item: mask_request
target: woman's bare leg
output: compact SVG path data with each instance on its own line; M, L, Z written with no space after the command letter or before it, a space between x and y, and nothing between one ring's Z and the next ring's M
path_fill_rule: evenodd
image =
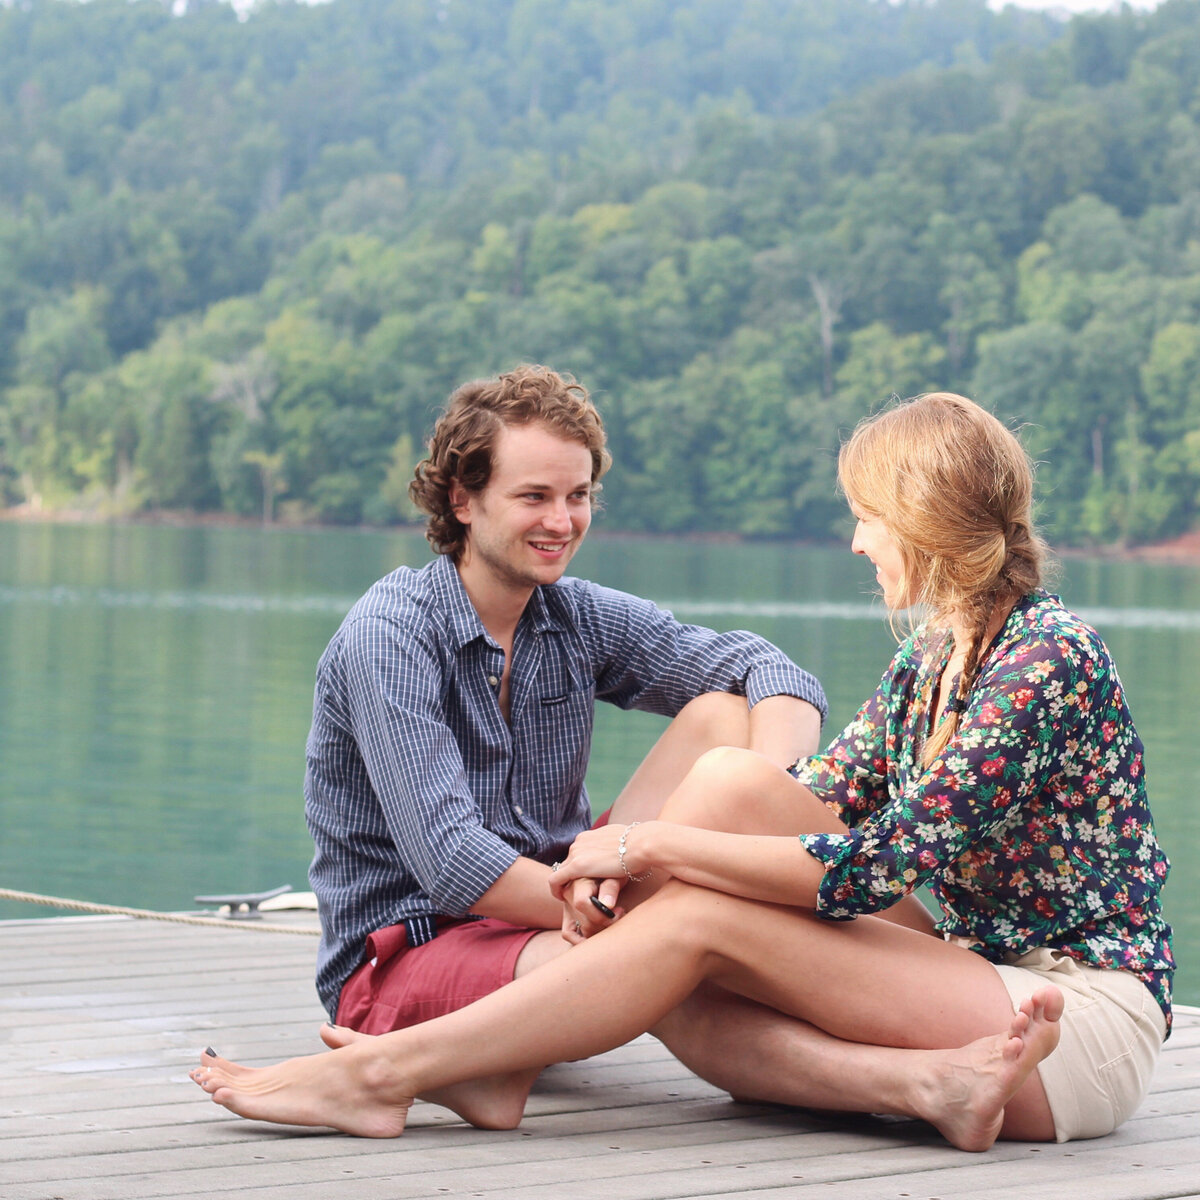
M881 1096L859 1109L844 1089L846 1071L870 1071L882 1062L877 1047L867 1047L869 1061L854 1065L852 1044L838 1041L810 1024L713 985L704 984L651 1030L694 1073L743 1102L772 1103L821 1110L886 1112ZM1025 1141L1053 1141L1054 1130L1038 1075L1033 1071L1005 1108L1000 1139Z
M687 705L669 724L613 802L610 819L615 823L624 824L652 819L658 816L664 801L681 783L699 758L707 751L722 745L745 747L749 744L749 712L744 698L725 693L712 693L699 696Z
M815 710L791 697L771 697L755 707L761 718L754 725L745 698L725 692L706 693L691 701L671 722L613 803L611 821L622 824L658 818L665 799L671 795L704 753L722 746L755 749L782 766L818 749L819 717ZM776 705L779 716L770 720L760 716Z
M685 1064L736 1099L846 1112L865 1111L922 1117L936 1125L952 1143L964 1149L986 1149L997 1136L1007 1140L1048 1141L1054 1138L1053 1118L1041 1108L1044 1093L1029 1101L1023 1093L1038 1076L1031 1069L1057 1042L1055 1023L1061 1011L1061 995L1052 987L1038 993L1024 1015L1015 1014L1008 1035L1029 1041L1022 1047L1009 1046L1009 1037L979 1039L961 1048L942 1051L917 1051L865 1045L839 1040L809 1024L722 989L700 988L652 1031L670 1045L672 1028L690 1024L695 1035L681 1041L698 1049L702 1062ZM929 1091L914 1101L905 1085L905 1078ZM846 1088L848 1075L857 1081L853 1089ZM1022 1064L1022 1053L1030 1053L1031 1060Z
M422 1092L417 1098L452 1110L469 1123L479 1128L496 1130L515 1129L522 1120L529 1093L541 1070L537 1067L482 1078L472 1079ZM321 1040L331 1049L337 1049L357 1041L371 1042L376 1035L363 1034L345 1027L326 1024L320 1030Z
M1013 1017L1005 989L993 968L970 952L874 918L836 926L795 910L745 900L674 881L604 934L472 1005L425 1024L317 1056L255 1071L206 1056L193 1076L215 1101L246 1117L289 1123L328 1125L372 1137L399 1133L412 1097L470 1078L538 1067L607 1050L652 1027L687 998L704 979L799 1018L824 1034L820 1078L834 1093L839 1108L907 1113L931 1121L958 1145L976 1150L990 1143L1037 1062L1056 1045L1061 996L1050 988L1026 1014Z

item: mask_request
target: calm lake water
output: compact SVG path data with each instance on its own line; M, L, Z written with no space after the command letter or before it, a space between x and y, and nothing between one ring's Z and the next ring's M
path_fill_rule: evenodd
M260 890L283 883L305 890L310 845L303 819L301 786L315 662L347 608L370 583L399 564L427 562L427 547L418 533L0 524L0 887L148 908L187 909L196 893ZM749 627L772 639L823 680L833 706L827 732L836 732L876 683L895 645L872 589L870 568L842 549L608 538L595 534L575 560L574 573L652 597L684 618L723 628ZM1167 897L1180 965L1177 1000L1200 1004L1200 817L1195 799L1200 753L1195 717L1200 660L1200 567L1071 559L1064 563L1058 591L1101 630L1117 659L1147 751L1150 792L1159 832L1174 865ZM600 706L589 786L596 807L607 804L662 727L659 719ZM59 911L0 901L0 917L41 917Z

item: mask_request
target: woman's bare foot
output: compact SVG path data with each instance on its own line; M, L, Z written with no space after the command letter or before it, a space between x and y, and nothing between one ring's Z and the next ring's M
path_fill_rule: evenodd
M206 1052L189 1076L219 1104L245 1118L284 1124L328 1126L356 1136L393 1137L402 1133L412 1101L390 1067L379 1055L366 1053L367 1048L348 1044L343 1050L293 1059L265 1068L247 1068Z
M962 1150L979 1151L989 1149L1001 1132L1006 1106L1037 1065L1056 1048L1060 1033L1059 1022L1065 1002L1059 989L1047 985L1022 1002L1006 1032L981 1039L955 1050L929 1052L929 1073L915 1085L919 1097L916 1114L931 1122L954 1145Z
M541 1071L536 1069L465 1081L437 1089L422 1091L419 1098L449 1109L477 1128L500 1130L516 1128L521 1122L529 1092ZM358 1042L372 1040L372 1035L360 1033L345 1027L326 1024L320 1029L320 1036L327 1046L334 1049Z

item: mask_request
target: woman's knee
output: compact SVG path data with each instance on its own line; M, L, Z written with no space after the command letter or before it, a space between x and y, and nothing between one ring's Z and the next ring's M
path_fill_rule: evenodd
M764 768L777 773L776 768L754 752L737 747L721 746L707 751L698 758L685 779L684 784L668 801L661 814L662 819L727 831L742 831L752 809L752 798L759 792L761 778L767 774Z
M739 898L682 880L672 878L665 881L661 887L633 911L639 913L642 920L652 920L661 925L663 938L672 941L687 941L702 949L708 949L707 931L711 928L710 920L723 904L738 903Z
M753 919L751 911L762 907L758 902L703 886L672 878L668 880L635 911L649 910L661 927L664 939L689 943L699 951L720 951L731 930L744 929L745 921Z

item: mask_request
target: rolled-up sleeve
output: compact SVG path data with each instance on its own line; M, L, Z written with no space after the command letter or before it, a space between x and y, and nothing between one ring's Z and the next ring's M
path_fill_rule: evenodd
M634 708L674 717L690 700L703 693L721 691L745 696L750 707L771 696L790 695L812 704L825 719L828 709L824 692L818 680L763 637L744 630L722 632L677 621L672 614L649 601L615 590L592 585L573 591L574 617L592 653L598 697L624 708Z
M847 825L888 802L887 726L888 722L888 681L886 675L884 680L843 731L823 752L801 758L792 767L792 774L809 788Z

